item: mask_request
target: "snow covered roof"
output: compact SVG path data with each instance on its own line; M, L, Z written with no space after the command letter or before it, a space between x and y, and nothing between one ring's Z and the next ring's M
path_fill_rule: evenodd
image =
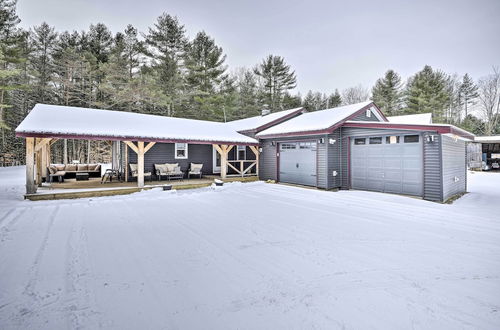
M393 116L387 117L388 121L392 123L413 124L432 124L432 113L424 113L420 114L416 114L397 116Z
M249 131L254 130L259 131L259 130L270 126L292 117L306 111L301 107L272 113L262 116L256 116L248 118L227 122L226 125L231 126L234 130L239 131Z
M360 103L329 109L306 113L277 125L269 128L257 134L258 138L277 136L299 134L312 134L331 129L336 125L345 121L358 112L372 107L376 108L372 101L366 101Z
M247 144L258 144L257 140L236 132L232 127L223 123L143 114L118 111L41 104L37 104L16 129L16 136L59 137L90 139L110 139L176 142L224 143Z
M489 143L500 143L500 135L496 135L498 136L476 136L475 139L476 142Z

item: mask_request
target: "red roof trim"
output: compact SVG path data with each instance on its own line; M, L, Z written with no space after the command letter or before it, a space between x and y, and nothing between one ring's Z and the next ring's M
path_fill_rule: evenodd
M240 142L220 141L188 140L190 139L166 139L144 138L125 136L121 137L105 136L81 135L69 134L57 134L35 133L28 133L20 132L16 133L16 137L28 137L47 138L70 139L93 140L129 141L157 142L162 143L180 143L203 144L214 144L239 145L258 146L260 143L244 143Z

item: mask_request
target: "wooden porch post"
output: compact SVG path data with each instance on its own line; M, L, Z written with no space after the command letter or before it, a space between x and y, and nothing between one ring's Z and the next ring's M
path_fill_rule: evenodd
M140 188L144 187L144 142L142 141L138 141L138 154L137 152L138 160L138 176L137 181Z
M228 146L226 145L220 145L214 144L213 146L220 155L221 157L221 178L224 179L227 177L228 161L227 163L228 157Z
M259 176L259 160L260 156L259 147L257 146L250 146L250 148L255 155L256 157L256 175Z
M26 140L26 193L31 194L36 193L37 188L35 184L34 177L34 153L35 139L31 137L27 137Z
M127 143L125 143L125 162L124 166L125 166L124 170L125 174L125 182L128 182L128 148L129 148Z
M144 143L145 142L140 141L137 143L137 147L133 142L129 141L123 141L126 145L132 149L137 155L137 172L138 170L137 177L138 187L142 188L143 186L144 188L144 154L148 151L154 146L156 142L149 142L145 148Z

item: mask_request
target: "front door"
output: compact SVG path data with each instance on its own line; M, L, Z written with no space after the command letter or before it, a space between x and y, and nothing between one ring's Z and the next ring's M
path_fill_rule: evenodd
M214 147L212 147L213 151L213 173L220 173L221 171L221 156Z

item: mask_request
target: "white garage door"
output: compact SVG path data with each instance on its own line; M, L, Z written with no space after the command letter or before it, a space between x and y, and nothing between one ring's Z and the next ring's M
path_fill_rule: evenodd
M281 182L313 186L316 186L316 149L317 147L316 142L292 142L280 143L279 180Z
M356 137L352 138L351 147L351 186L355 189L368 190L403 194L419 196L423 196L423 161L422 136L418 135L393 135L388 136Z

